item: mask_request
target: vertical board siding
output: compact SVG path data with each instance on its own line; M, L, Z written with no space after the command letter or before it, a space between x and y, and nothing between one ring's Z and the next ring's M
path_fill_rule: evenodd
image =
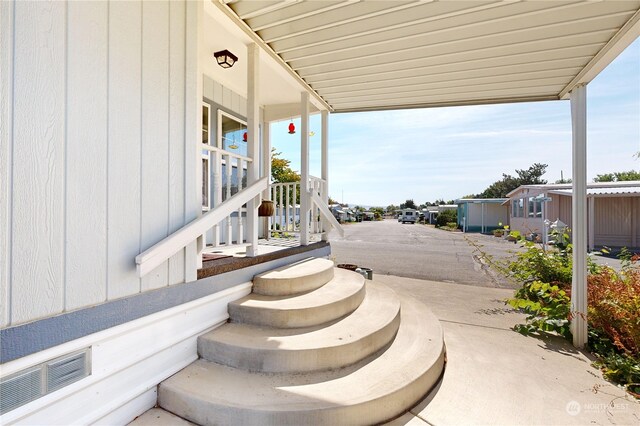
M12 169L12 155L13 137L12 133L13 121L13 42L14 2L4 1L0 3L0 77L0 121L3 125L0 125L0 327L6 326L11 320L10 286L11 250L12 208L11 203Z
M62 312L64 300L64 233L65 119L65 33L66 3L54 2L15 2L14 112L13 133L13 177L12 268L11 272L12 290L12 323L18 323Z
M68 2L68 20L67 121L66 232L66 274L65 309L69 310L101 302L106 299L106 278L107 274L106 255L106 226L107 138L108 2Z
M559 213L558 215L561 221L564 222L570 229L572 226L572 196L560 196L558 202Z
M169 1L142 2L143 17L142 30L142 123L141 202L141 252L147 249L168 235L169 185L168 169L169 161L169 140L168 127L169 105L169 27ZM165 262L143 277L141 288L144 291L165 286L168 282L168 263Z
M185 81L185 161L185 223L192 222L201 212L201 178L202 174L200 153L202 109L202 74L198 59L200 46L203 38L203 28L202 21L204 10L203 2L187 1L186 5L185 24L186 31L185 38L185 68L186 72ZM193 242L185 248L185 280L189 281L197 279L198 254L197 243Z
M0 327L14 325L196 278L196 243L181 251L143 280L136 275L135 256L196 217L200 208L197 174L201 92L197 53L200 41L202 5L198 2L118 2L5 2L0 2L0 102L1 137L0 156Z
M595 206L595 238L596 244L602 245L619 246L631 246L632 242L632 210L634 199L630 197L602 197L596 199Z
M179 229L185 222L184 206L185 186L185 175L184 171L185 157L184 152L185 120L185 29L185 23L186 15L185 4L181 2L171 2L170 4L169 69L169 180L169 233L173 232ZM184 282L185 276L185 250L181 250L169 260L169 285Z
M633 220L632 224L633 232L633 241L631 241L631 245L635 247L640 247L640 197L632 197L633 203L633 209L631 213L631 219Z
M108 168L108 279L107 288L109 300L140 292L140 280L136 274L134 258L140 251L140 217L141 99L141 62L142 46L141 33L142 11L140 2L110 2L109 7L109 71Z

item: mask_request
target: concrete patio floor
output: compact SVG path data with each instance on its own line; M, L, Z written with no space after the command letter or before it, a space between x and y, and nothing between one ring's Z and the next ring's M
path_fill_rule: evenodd
M380 275L373 280L386 284L398 292L410 295L425 303L441 321L444 329L448 360L444 375L436 391L416 406L406 415L390 423L394 426L403 425L518 425L610 425L640 425L640 403L619 388L604 380L599 371L590 365L593 358L588 352L578 351L562 338L541 339L523 336L509 329L525 317L503 305L502 300L513 295L513 290L471 286Z

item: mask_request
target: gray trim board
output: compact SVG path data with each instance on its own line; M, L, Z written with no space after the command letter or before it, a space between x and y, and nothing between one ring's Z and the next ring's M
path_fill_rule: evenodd
M252 280L254 276L263 272L310 257L325 257L331 254L331 246L327 245L316 249L254 265L191 282L158 289L52 317L0 330L0 363L5 363L98 332L204 297Z

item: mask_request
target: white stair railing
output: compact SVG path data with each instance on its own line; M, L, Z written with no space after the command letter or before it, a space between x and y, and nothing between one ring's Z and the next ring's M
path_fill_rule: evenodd
M268 186L268 178L265 177L260 179L243 190L228 198L223 202L199 218L191 222L145 251L136 256L135 260L136 262L138 275L142 277L167 260L177 252L196 240L214 226L222 221L240 208L249 201L260 196L261 192L265 190Z
M270 219L269 231L273 233L285 232L294 233L300 233L300 203L297 203L298 193L301 198L305 195L300 188L300 182L290 182L286 183L275 183L270 185L270 189L271 199L274 203L274 214ZM340 225L328 208L327 203L322 201L323 196L326 192L326 181L318 177L310 176L308 184L311 210L310 214L309 229L309 234L321 234L327 232L330 226L336 228L342 236L343 231Z
M243 181L243 176L247 176L245 172L253 161L252 158L212 146L209 145L201 147L211 152L213 159L212 163L216 168L214 171L214 180L213 184L214 188L214 205L219 205L224 199L228 199L234 194L232 185L233 169L237 169L237 192L242 191ZM206 242L214 247L224 244L228 246L234 243L240 244L244 242L244 223L243 214L247 210L241 205L237 210L212 227L213 231ZM223 163L226 167L225 173L226 189L222 186L223 178L222 167ZM233 220L234 213L237 217L237 221L234 227Z
M327 205L321 198L319 194L314 191L311 191L310 194L313 203L319 210L319 212L322 216L333 228L337 230L341 237L344 237L344 230L337 220L335 218L329 209Z
M299 224L300 226L300 206L297 202L300 186L300 182L288 182L286 183L275 183L270 185L271 194L271 198L274 203L274 216L271 217L269 228L271 232L285 232L296 233L300 231Z

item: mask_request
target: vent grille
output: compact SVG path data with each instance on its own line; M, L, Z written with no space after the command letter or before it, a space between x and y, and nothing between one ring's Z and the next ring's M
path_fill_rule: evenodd
M87 370L86 353L82 352L47 364L47 392L52 392L59 389L87 376Z
M42 368L38 367L29 371L20 373L0 382L0 415L9 411L35 399L41 396L42 392Z
M90 348L60 357L0 379L0 415L26 404L42 396L55 391L90 375Z

